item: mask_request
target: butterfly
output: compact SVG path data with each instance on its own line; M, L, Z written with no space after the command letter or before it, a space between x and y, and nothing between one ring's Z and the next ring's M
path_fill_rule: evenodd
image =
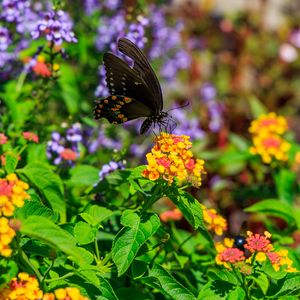
M167 130L174 128L174 122L167 112L163 112L163 97L159 81L155 73L143 52L132 42L125 38L118 39L118 50L134 61L132 68L123 60L117 56L111 53L105 53L103 59L106 72L106 82L110 95L102 99L96 101L96 106L94 109L94 115L95 119L106 118L111 124L119 124L142 117L146 118L142 124L140 130L140 134L146 133L152 125L158 125L160 130Z

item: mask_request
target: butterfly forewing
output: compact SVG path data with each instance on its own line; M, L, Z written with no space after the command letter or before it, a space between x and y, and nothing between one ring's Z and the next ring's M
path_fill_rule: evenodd
M148 61L146 57L143 53L134 43L129 40L125 38L120 38L118 44L119 50L134 61L134 65L133 69L138 72L140 76L144 81L149 89L152 93L152 101L155 105L155 109L156 113L162 111L163 107L163 99L160 84L156 75L154 71Z
M115 55L111 53L105 53L103 59L106 71L106 78L107 86L111 95L121 95L129 97L141 102L155 113L155 105L152 105L152 99L153 97L151 92L137 72L128 66L127 63Z

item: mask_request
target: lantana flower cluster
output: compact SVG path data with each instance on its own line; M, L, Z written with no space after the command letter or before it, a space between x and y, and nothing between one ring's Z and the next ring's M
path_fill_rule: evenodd
M10 217L14 214L15 207L22 207L25 200L30 198L26 191L29 187L28 184L18 179L17 174L10 174L4 179L0 179L0 216Z
M8 257L11 256L12 250L9 245L12 241L16 234L14 230L10 227L9 223L9 219L8 219L5 217L0 217L0 256Z
M17 299L21 300L22 299L26 300L30 299L35 300L35 299L48 300L88 300L88 298L81 295L80 290L74 287L60 288L54 291L54 293L48 293L44 294L42 290L39 288L39 284L36 278L24 272L18 274L18 276L12 279L8 286L0 290L0 299L10 300Z
M282 249L276 252L270 241L271 234L265 230L264 235L254 234L248 230L247 237L243 246L244 249L239 248L235 247L234 243L234 239L226 238L224 239L223 243L219 242L215 245L218 254L215 259L217 264L223 265L227 268L231 268L232 265L241 266L238 264L242 263L251 267L251 265L254 261L261 262L265 261L268 258L277 272L282 266L286 272L297 272L296 268L292 267L293 262L288 256L288 250ZM251 255L247 258L244 251L248 251Z
M208 230L210 230L214 231L216 235L220 236L225 232L223 231L227 231L227 220L217 213L215 209L210 209L201 204L203 214L203 218Z
M275 159L281 161L285 161L289 158L287 154L291 146L282 136L286 132L288 128L287 122L285 118L281 116L277 116L274 112L272 112L266 115L262 115L256 120L252 121L249 131L252 135L253 145L250 149L251 154L260 155L264 163L270 164L274 158Z
M143 171L143 176L154 181L161 178L168 182L171 185L174 181L175 176L180 182L187 181L198 187L201 186L202 176L205 172L204 167L204 161L199 159L195 159L190 149L193 144L189 141L189 137L184 135L177 135L165 133L162 133L157 137L155 146L152 149L146 156L148 163L146 170Z

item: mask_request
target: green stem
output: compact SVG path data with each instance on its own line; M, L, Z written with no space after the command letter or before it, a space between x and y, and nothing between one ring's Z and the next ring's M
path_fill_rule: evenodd
M252 298L250 297L249 297L248 293L249 293L247 285L244 280L240 278L240 277L237 273L235 268L233 264L230 264L234 274L238 281L239 281L241 286L244 290L246 295L246 299L250 299L249 300Z
M153 192L149 200L148 198L147 201L143 207L141 213L142 214L143 214L158 200L162 197L163 193L163 188L165 185L165 184L161 182L163 181L159 181L155 187Z
M55 260L53 259L51 262L50 266L48 268L44 274L42 278L41 282L43 282L48 274L52 268L54 264Z
M39 271L30 261L26 254L21 248L19 245L20 244L16 241L18 252L18 258L21 262L22 263L27 267L34 273L40 283L41 281L42 283L43 277Z
M60 277L56 278L49 279L45 279L44 282L48 282L46 283L62 280L72 276L76 275L76 273L74 272L70 272Z
M177 252L179 252L185 243L191 239L196 233L197 235L197 231L193 231L191 234L180 243L176 251Z
M100 261L100 257L98 243L97 238L95 238L95 253L96 251L97 262Z

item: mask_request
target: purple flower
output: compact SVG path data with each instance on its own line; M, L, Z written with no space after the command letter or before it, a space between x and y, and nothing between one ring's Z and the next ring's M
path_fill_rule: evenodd
M222 114L223 108L222 104L218 103L215 98L216 98L217 93L215 88L212 84L208 83L204 83L200 90L200 95L201 97L204 101L208 109L210 116L210 120L209 127L212 132L216 132L220 130L222 125L223 120L222 119Z
M80 123L74 123L66 132L66 139L71 142L81 142L82 140L82 127Z
M30 6L30 2L26 0L3 0L2 5L2 10L1 17L8 22L19 22L29 6Z
M5 51L12 42L10 36L9 32L7 28L3 27L0 26L0 51Z
M118 169L124 169L124 164L122 162L118 162L112 161L107 164L104 164L102 167L102 168L99 173L99 181L102 181L108 174L113 172L114 171Z
M55 11L51 10L51 11L44 13L43 19L38 21L35 29L31 33L33 39L38 39L41 35L45 34L47 40L52 42L57 45L61 45L64 40L69 43L72 42L76 43L77 41L75 35L72 31L73 24L68 16L65 12L61 10Z
M205 132L200 128L200 123L198 118L189 116L186 110L178 108L179 109L174 109L172 112L172 116L174 117L177 122L177 126L174 130L173 133L179 135L186 135L190 136L192 140L201 139L205 136Z

